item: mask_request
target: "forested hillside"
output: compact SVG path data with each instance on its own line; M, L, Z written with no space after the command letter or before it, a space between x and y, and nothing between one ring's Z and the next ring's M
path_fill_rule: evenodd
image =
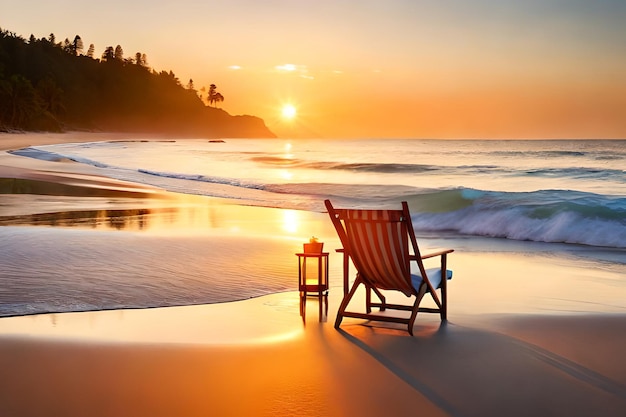
M85 52L81 37L77 36L71 41L57 42L53 34L46 38L38 39L31 35L28 40L0 28L0 131L56 131L79 130L117 132L163 133L191 137L275 137L261 119L253 116L232 116L223 110L209 105L225 100L213 85L203 102L191 81L184 87L172 71L156 71L147 65L146 55L138 52L131 58L125 58L121 46L107 47L99 58L95 57L93 44Z

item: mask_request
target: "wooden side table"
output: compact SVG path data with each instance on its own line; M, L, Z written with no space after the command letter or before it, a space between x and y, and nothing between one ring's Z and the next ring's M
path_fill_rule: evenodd
M329 286L328 280L329 268L329 252L312 253L306 252L304 253L296 253L298 260L298 270L299 288L301 299L301 314L304 316L306 297L310 295L317 296L319 300L319 317L321 322L323 316L322 306L325 302L327 310L328 304L327 298Z

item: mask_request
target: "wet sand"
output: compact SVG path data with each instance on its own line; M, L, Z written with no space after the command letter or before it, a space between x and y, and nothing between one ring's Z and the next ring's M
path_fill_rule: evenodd
M488 316L476 321L467 316L455 318L443 325L434 317L420 317L413 338L400 329L348 320L339 332L332 327L335 293L330 296L329 322L319 322L316 301L309 299L305 324L298 313L297 293L283 293L235 303L143 310L61 314L0 319L0 366L3 370L0 394L0 412L13 416L59 415L70 416L111 416L296 415L309 416L384 415L405 416L419 415L490 416L554 415L559 416L622 416L626 407L626 365L622 355L626 342L626 321L623 316L605 315L573 317L516 315L509 317Z

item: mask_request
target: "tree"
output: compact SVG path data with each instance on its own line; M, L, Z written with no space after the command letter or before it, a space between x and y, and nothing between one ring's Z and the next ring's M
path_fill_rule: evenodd
M212 105L214 103L215 99L216 90L216 86L215 84L211 84L207 95L207 100L209 103L209 105Z
M93 43L89 46L87 53L87 56L91 58L93 58L94 53L95 51L95 47Z
M135 58L135 64L142 67L147 67L147 57L145 53L137 52L136 51Z
M80 36L76 35L72 43L72 50L75 56L76 55L82 54L83 48L84 47L83 42Z
M56 39L55 35L52 33L50 33L49 38L49 42L54 45L55 45Z
M217 107L217 103L219 103L224 101L224 97L223 96L221 93L217 92L215 95L214 100L216 104L216 108Z
M118 44L115 48L114 53L114 59L118 61L123 61L123 55L124 53L122 47L119 45Z
M5 123L9 128L22 128L27 127L28 122L40 109L37 95L30 81L21 75L13 75L8 79L0 82L0 111L1 121Z
M195 88L194 84L193 79L190 79L186 87L189 90L195 90Z
M168 77L172 79L176 85L180 85L180 80L176 77L174 72L171 69L168 74Z
M63 90L57 86L55 80L48 76L38 81L36 88L36 91L41 100L41 105L44 110L49 112L54 115L59 114L64 108L63 103L62 105Z
M73 46L71 42L66 37L61 46L63 50L68 53L75 55L75 53L73 50Z
M210 105L216 103L216 107L218 102L223 102L224 98L222 94L218 92L217 92L216 88L217 88L215 84L211 84L209 88L208 95L207 99L208 99Z
M102 60L107 61L113 61L115 58L115 51L113 47L111 46L107 46L102 56Z

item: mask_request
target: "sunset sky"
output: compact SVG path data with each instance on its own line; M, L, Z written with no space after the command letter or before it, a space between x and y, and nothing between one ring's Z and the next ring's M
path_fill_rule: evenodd
M137 0L55 0L3 1L0 7L0 27L27 38L32 34L39 38L54 33L58 41L80 35L86 47L93 43L98 58L107 46L121 45L127 57L143 52L154 70L172 70L184 85L192 78L197 89L214 83L226 99L220 106L231 114L259 115L278 136L314 137L499 138L626 138L626 1L622 0L377 0L319 0L315 1L257 0L180 0L176 2ZM297 113L290 120L282 113L284 105L291 104Z

